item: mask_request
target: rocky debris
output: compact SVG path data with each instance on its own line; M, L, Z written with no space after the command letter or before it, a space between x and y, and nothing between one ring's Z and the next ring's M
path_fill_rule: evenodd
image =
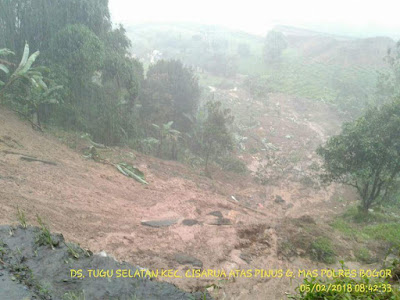
M151 227L155 228L168 227L177 223L179 221L175 219L167 219L165 220L159 220L141 221L141 223L142 225Z
M166 299L174 300L179 299L204 299L203 292L190 293L180 290L173 285L165 282L160 282L155 278L149 278L143 269L124 262L119 262L108 256L92 255L90 251L83 250L77 245L65 242L61 235L50 235L48 239L62 238L58 246L52 247L46 244L39 245L36 238L42 233L42 229L35 227L22 228L2 225L0 229L1 260L0 267L0 299L67 299L79 299L83 294L85 299L147 299L151 300ZM202 262L189 256L179 256L180 261L202 266ZM206 299L212 299L208 294ZM126 276L117 276L121 274Z
M230 219L224 218L217 218L219 219L212 220L207 223L209 225L214 225L218 226L227 225L232 225L232 223Z
M251 255L244 253L242 253L238 256L248 264L250 264L252 260L252 259Z
M208 212L208 217L207 219L206 217L205 224L210 225L222 226L223 225L232 225L232 223L230 219L226 218L224 218L222 213L220 212L222 211L214 211L209 213Z
M287 204L287 205L286 209L290 209L294 207L295 206L291 203Z
M199 224L200 222L194 219L186 219L182 221L182 224L186 226L193 226Z
M277 195L275 199L275 203L280 204L286 203L285 202L285 201L281 196Z
M203 262L198 259L190 255L183 253L178 253L176 254L175 254L174 258L179 264L184 265L188 265L186 264L192 265L196 267L202 268L203 266Z
M211 215L221 218L223 218L223 216L221 212L222 211L212 211L214 212L211 212L207 215Z
M304 215L300 217L298 219L296 219L302 223L312 224L316 224L316 221L311 216L307 215Z

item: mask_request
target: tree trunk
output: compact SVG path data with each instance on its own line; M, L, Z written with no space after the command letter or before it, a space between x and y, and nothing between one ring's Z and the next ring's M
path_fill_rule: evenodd
M172 145L171 152L171 156L173 160L177 160L177 151L176 142L173 142Z
M210 155L209 151L207 151L205 163L205 175L210 178L211 178L211 177L208 167L209 159L209 155Z
M161 157L162 153L163 141L162 135L160 138L160 142L158 147L158 151L157 151L158 153L158 157L162 158Z

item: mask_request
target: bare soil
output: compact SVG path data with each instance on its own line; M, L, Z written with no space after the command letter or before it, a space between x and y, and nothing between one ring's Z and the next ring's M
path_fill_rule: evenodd
M241 129L241 135L248 137L244 144L246 150L236 154L248 165L249 173L239 175L214 168L212 179L205 177L202 172L176 162L161 160L138 153L130 149L118 148L99 150L100 155L113 163L123 161L134 165L144 172L149 185L143 185L121 174L114 166L93 161L84 157L81 150L85 145L74 144L75 151L52 134L36 132L11 112L2 108L0 114L0 224L16 224L16 207L26 211L29 224L36 224L36 215L40 215L53 231L62 233L67 241L78 243L84 248L97 252L104 250L116 258L150 269L177 269L181 272L199 267L199 260L202 269L223 269L227 271L238 269L305 269L318 267L299 249L290 260L281 254L279 244L290 232L290 226L283 226L284 222L308 215L324 230L329 231L326 223L332 216L341 212L348 203L338 205L334 199L337 194L352 193L336 186L324 188L317 181L309 166L319 163L314 151L318 145L340 129L341 117L328 105L276 94L266 101L251 99L241 89L234 91L217 90L223 101L242 117L235 122ZM205 286L213 285L208 289L217 299L285 299L285 293L293 291L297 281L290 282L287 278L236 278L225 281L214 278L172 278L166 280L187 291L204 290ZM144 225L145 221L159 221L173 224L153 227ZM23 160L22 155L56 163L54 164ZM262 150L264 137L274 148Z

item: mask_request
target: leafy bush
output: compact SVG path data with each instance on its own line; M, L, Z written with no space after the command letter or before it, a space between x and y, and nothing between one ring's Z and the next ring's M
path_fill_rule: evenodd
M236 158L237 157L229 156L225 156L218 160L218 162L222 167L224 170L233 172L238 173L244 173L247 171L247 167L245 163L241 160Z
M357 251L355 251L355 255L358 260L365 263L372 263L372 259L370 251L366 248L364 247L360 247L362 248L357 249Z
M318 237L311 245L311 255L313 259L330 264L335 263L336 259L335 257L336 255L333 249L333 246L331 242L328 238L324 237Z

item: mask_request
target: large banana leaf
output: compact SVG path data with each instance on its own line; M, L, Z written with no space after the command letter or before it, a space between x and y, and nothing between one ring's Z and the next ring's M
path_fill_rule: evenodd
M36 52L32 54L29 58L26 63L21 70L21 73L24 74L30 69L32 65L35 61L36 60L40 53L41 52L37 51Z
M9 69L5 66L6 65L0 64L0 70L7 74L9 74Z
M20 62L19 67L18 66L17 70L23 67L26 63L28 59L29 55L29 47L28 43L26 43L24 48L23 55Z
M30 56L29 55L29 45L27 44L25 44L25 46L22 58L18 67L12 75L12 77L16 77L25 75L30 69L32 65L35 61L41 52L37 51Z
M138 169L132 166L125 163L120 163L115 165L120 172L124 175L128 177L130 177L141 183L146 184L148 184L149 183L145 181L144 177L144 173Z

